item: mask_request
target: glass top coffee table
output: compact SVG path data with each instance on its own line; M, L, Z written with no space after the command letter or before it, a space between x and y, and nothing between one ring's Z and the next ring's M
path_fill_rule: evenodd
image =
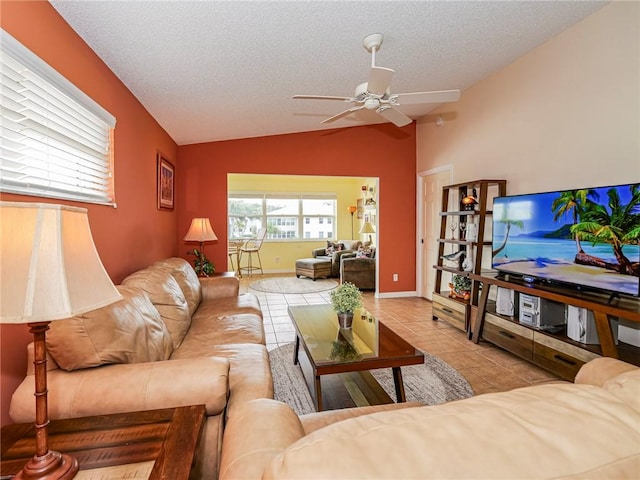
M392 369L397 402L405 402L405 395L400 366L404 366L424 363L424 355L373 316L362 308L355 311L352 329L341 329L338 324L337 315L330 304L322 305L289 306L288 311L296 330L296 337L293 362L297 365L300 346L303 347L311 365L314 377L312 396L315 396L316 410L322 411L322 397L320 376L325 375L388 368Z

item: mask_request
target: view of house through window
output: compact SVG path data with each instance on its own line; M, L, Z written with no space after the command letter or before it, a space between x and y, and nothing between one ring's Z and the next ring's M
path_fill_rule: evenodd
M333 238L336 219L336 208L337 200L335 195L325 195L293 194L282 195L266 194L246 194L230 192L228 196L228 217L229 225L228 230L230 238L254 237L258 230L264 226L267 228L267 239L274 240L293 240L304 239L313 240Z

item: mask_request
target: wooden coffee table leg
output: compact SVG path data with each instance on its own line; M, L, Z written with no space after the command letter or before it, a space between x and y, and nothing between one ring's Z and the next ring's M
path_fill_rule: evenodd
M293 357L293 364L296 365L299 363L298 356L300 342L300 338L297 334L296 336L294 348Z
M406 402L404 386L402 378L401 367L394 367L392 368L395 387L396 397L398 403L402 402Z
M319 375L315 375L315 385L316 407L316 411L318 412L322 411L322 401L321 382L320 377Z

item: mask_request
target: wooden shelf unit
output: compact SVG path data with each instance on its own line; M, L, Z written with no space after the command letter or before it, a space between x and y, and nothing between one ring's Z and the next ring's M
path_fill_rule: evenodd
M450 273L469 277L472 274L481 274L483 253L486 248L491 246L491 241L486 239L487 221L492 215L489 202L493 197L506 195L506 180L476 180L443 187L440 214L441 219L438 243L437 264L433 266L436 270L433 297L434 317L444 320L465 331L469 332L470 316L470 306L477 304L480 288L480 284L472 279L472 286L469 300L449 297L450 292L442 285L444 281L443 273ZM447 245L457 246L471 252L473 256L473 266L470 272L444 264L443 256ZM465 239L459 228L460 223L470 224L475 223L477 227L476 240L470 241ZM477 203L473 210L465 210L461 202L464 197L471 195L475 190ZM453 231L447 227L456 223L456 227ZM452 238L447 238L448 233Z

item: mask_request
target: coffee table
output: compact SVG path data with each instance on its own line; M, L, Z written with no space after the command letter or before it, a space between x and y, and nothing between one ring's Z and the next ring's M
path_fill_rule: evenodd
M357 309L354 316L352 329L339 329L336 313L330 304L318 305L290 306L288 312L296 330L296 337L293 362L299 364L299 350L302 345L311 365L314 378L311 394L315 397L316 411L322 411L321 375L364 371L385 368L392 369L397 402L406 402L401 367L424 363L424 355L364 309Z

